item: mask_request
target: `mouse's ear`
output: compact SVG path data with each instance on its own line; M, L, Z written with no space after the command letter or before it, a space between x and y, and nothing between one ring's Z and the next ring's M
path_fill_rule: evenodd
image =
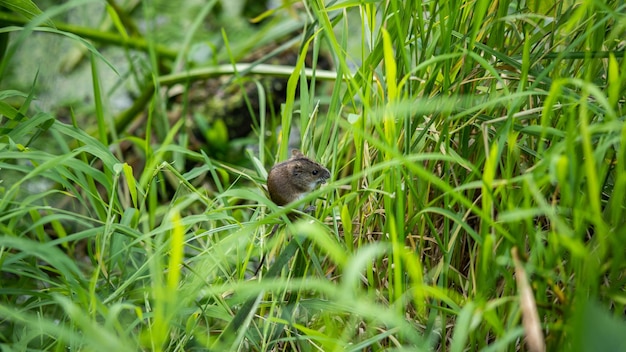
M293 149L291 152L291 159L300 158L301 158L305 157L300 150L296 149Z

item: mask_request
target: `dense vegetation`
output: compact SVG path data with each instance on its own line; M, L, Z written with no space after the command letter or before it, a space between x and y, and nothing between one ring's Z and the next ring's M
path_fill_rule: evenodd
M0 18L0 343L3 350L172 351L230 350L311 351L366 350L625 351L626 276L626 74L626 5L619 1L397 1L283 1L270 11L253 1L69 1L59 5L2 0ZM332 171L330 182L301 201L281 209L268 200L263 186L270 166L286 157L294 146ZM29 48L40 39L71 47L72 56L58 50L36 54ZM55 86L47 74L62 80L83 67L82 87ZM286 214L312 202L317 210L292 221ZM65 72L50 68L55 57L62 57ZM129 104L116 108L115 98L125 95ZM29 86L16 83L25 70ZM39 103L52 93L58 93L50 104Z

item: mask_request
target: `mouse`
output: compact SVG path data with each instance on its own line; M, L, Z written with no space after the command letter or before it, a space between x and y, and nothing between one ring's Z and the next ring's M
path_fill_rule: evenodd
M331 175L327 168L302 154L301 150L293 149L289 159L273 166L268 175L267 182L267 186L270 198L277 205L282 206L301 199L329 179Z

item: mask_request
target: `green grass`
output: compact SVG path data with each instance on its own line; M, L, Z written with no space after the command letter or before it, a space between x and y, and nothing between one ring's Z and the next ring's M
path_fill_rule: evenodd
M65 23L65 15L92 2L72 1L23 18L27 2L4 1L0 34L7 43L0 68L0 340L3 350L176 351L208 350L275 351L403 350L472 351L570 351L623 350L626 306L626 117L625 6L619 2L411 1L366 2L313 0L295 5L284 2L253 27L244 16L229 22L229 10L212 2L171 8L163 1L102 8L104 21L89 28ZM22 65L15 55L35 36L60 36L77 45L91 71L93 106L71 105L68 120L33 105L42 89L35 73L31 89L14 89L8 73ZM290 135L297 134L299 148L332 170L331 182L300 201L281 209L268 200L263 187L270 165L287 157ZM252 133L237 139L228 139L228 117L211 120L193 94L210 86L194 85L206 79L232 91L247 92L239 103L252 117ZM123 112L113 113L101 71L112 67L118 86L136 87L134 103ZM271 47L250 64L246 54L278 40L296 46L300 58L288 64L273 64L289 45ZM316 212L291 223L286 214L311 201L317 205ZM191 60L192 47L207 44L215 51L205 63ZM126 63L115 62L103 51L104 44L122 49ZM268 90L268 79L287 79L282 97ZM331 56L333 69L321 70L322 58ZM253 274L263 255L267 258L257 276ZM198 150L197 135L209 140ZM170 22L161 22L160 13L170 13ZM278 110L270 103L286 99ZM268 236L276 223L280 230Z

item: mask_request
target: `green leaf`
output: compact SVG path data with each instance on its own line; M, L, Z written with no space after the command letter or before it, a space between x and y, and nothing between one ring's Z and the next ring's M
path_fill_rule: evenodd
M6 7L6 8L23 16L30 20L43 13L32 1L28 0L0 0L0 6ZM48 20L44 22L46 26L55 27L51 20Z
M590 301L585 304L580 305L576 330L572 335L576 337L577 343L572 345L576 347L575 351L585 352L598 351L623 351L626 344L626 335L623 334L626 329L626 323L622 317L617 318L601 305L595 301Z
M0 101L0 114L5 116L6 117L11 120L21 120L24 116L16 109L9 104L4 102Z
M136 208L138 204L137 189L137 184L135 179L133 173L132 167L126 163L124 163L123 166L123 170L126 181L128 186L128 190L131 196L132 202L133 202L133 206Z

